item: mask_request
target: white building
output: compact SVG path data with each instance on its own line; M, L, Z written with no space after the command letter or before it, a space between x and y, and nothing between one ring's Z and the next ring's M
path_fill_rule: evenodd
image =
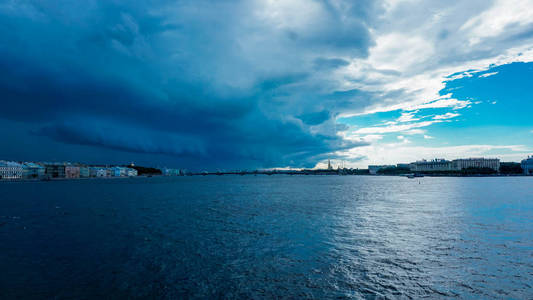
M454 165L452 162L444 159L435 159L430 161L424 160L418 161L410 164L410 170L414 172L420 172L443 171L448 171L455 170Z
M521 166L525 175L533 175L533 156L529 157L528 158L521 161Z
M469 158L467 159L459 159L453 160L454 166L457 170L461 170L469 168L488 168L492 169L496 171L499 171L500 167L500 160L498 159L476 158Z
M429 161L423 160L415 162L410 164L411 171L418 172L445 171L458 171L470 168L489 168L499 172L500 164L500 160L493 158L468 158L466 159L457 159L450 161L443 159L436 159Z
M138 171L135 169L131 168L127 168L126 171L126 176L131 177L138 176Z
M23 177L24 173L23 165L20 164L15 162L1 161L0 162L0 179L19 179Z
M103 167L90 167L89 170L89 176L92 177L107 177L107 168Z

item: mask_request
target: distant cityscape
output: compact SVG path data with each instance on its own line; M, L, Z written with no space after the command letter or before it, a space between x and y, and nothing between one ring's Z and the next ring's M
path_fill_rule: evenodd
M399 163L395 165L369 165L367 169L345 168L343 164L334 168L329 159L327 169L292 169L288 170L280 169L245 171L245 170L209 172L205 171L196 173L190 172L184 169L160 168L136 166L132 163L128 165L90 165L66 162L20 162L0 160L0 180L15 180L28 179L41 180L64 179L95 178L110 178L148 176L175 176L198 175L224 175L228 174L243 175L251 174L256 175L260 174L267 175L279 174L298 175L410 175L417 174L422 175L445 176L507 175L533 175L533 155L524 159L520 163L510 162L502 162L497 158L467 158L451 160L441 159L424 160L408 163Z
M121 165L88 165L76 163L64 162L24 162L6 161L0 160L0 180L33 179L47 180L58 179L98 178L115 177L128 177L162 175L165 176L178 176L188 174L187 170L166 168L156 168L136 166L133 163L127 166Z
M514 174L533 175L533 157L528 157L519 163L509 162L502 162L497 158L466 158L451 160L442 159L422 160L410 163L401 163L394 165L368 165L369 174L375 175L380 174L385 174L400 171L416 173L433 174L457 174L472 175L479 174L483 175L496 174Z

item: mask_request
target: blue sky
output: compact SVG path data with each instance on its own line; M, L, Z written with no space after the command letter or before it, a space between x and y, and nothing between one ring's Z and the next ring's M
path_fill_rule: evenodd
M533 121L528 116L533 104L530 89L533 72L533 2L526 0L454 1L388 0L382 1L304 0L282 1L265 0L231 1L184 0L174 1L21 1L10 0L0 3L0 65L3 75L0 79L0 158L17 160L66 160L93 163L136 163L202 169L220 169L323 166L329 158L353 167L442 157L447 158L481 156L498 157L505 161L517 161L533 153Z
M452 158L471 156L498 157L505 161L519 161L533 149L533 122L530 114L533 103L533 95L529 92L533 75L533 63L524 63L520 62L493 67L481 72L457 74L462 78L449 80L439 94L454 99L467 102L464 107L426 108L410 110L396 110L373 113L338 119L337 121L350 126L350 134L365 137L360 131L367 132L367 137L377 142L351 152L355 153L366 148L374 150L375 145L391 149L381 149L384 154L391 154L391 158L377 156L376 163L384 162L391 163L402 161L408 162L420 157L421 152L425 158L441 157Z

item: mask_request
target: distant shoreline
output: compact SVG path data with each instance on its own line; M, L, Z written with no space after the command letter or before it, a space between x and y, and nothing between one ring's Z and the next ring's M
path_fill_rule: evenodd
M259 173L256 174L252 173L245 174L231 173L212 173L204 174L198 173L200 174L193 174L181 176L172 176L156 175L148 176L144 175L125 177L100 177L78 178L60 178L40 179L30 178L4 179L0 180L0 183L5 182L49 182L53 181L56 182L67 181L90 180L95 180L99 179L104 180L128 179L155 178L173 178L193 176L255 176L259 175L264 176L280 175L291 176L354 176L377 177L406 177L407 174L396 175L388 174L349 174L345 175L333 174L315 174L293 173L271 173L273 174ZM430 177L504 177L529 177L528 175L520 174L498 174L488 175L486 174L472 175L440 174L423 174L423 176L415 178Z
M172 177L170 176L156 175L150 176L142 175L138 175L140 176L118 177L111 177L113 176L105 177L94 177L72 178L49 178L45 179L41 178L28 178L6 179L0 179L0 183L3 182L40 182L61 181L68 181L87 180L91 180L102 179L106 180L111 179L127 179L138 178L161 177ZM179 177L177 176L171 176L174 177Z

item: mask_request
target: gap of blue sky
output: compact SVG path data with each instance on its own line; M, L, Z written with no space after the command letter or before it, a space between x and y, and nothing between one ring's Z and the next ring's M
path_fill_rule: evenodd
M400 162L409 158L456 158L460 156L483 156L498 157L508 161L519 161L533 151L533 120L530 115L533 108L533 95L530 90L533 76L533 63L521 63L504 64L479 72L468 71L452 74L439 94L468 102L464 107L426 108L410 110L397 110L340 118L336 122L348 125L355 136L360 131L367 130L367 139L376 139L382 144L388 144L392 147L398 146L403 151L413 151L409 153L401 153L399 157L381 158L384 163ZM373 157L359 157L355 155L356 160L365 162ZM421 157L419 152L422 148L427 157ZM365 134L359 134L360 138L365 139ZM449 151L454 147L458 149L450 153ZM405 124L408 128L402 129ZM373 162L379 163L379 159Z

